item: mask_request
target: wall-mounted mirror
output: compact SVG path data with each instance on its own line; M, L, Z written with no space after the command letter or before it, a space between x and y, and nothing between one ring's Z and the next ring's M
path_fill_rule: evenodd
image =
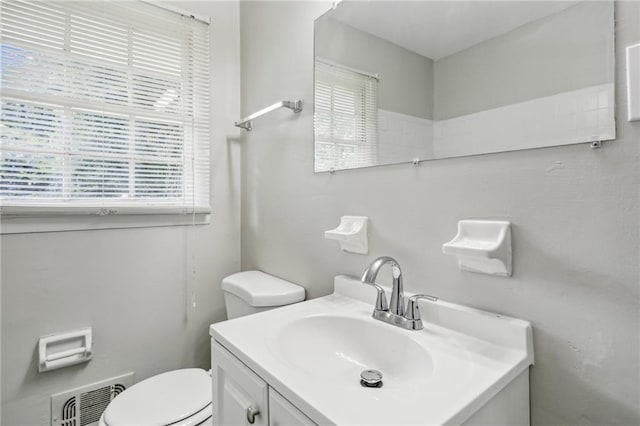
M614 102L614 5L608 1L354 1L345 0L315 21L315 74L314 97L315 168L317 172L589 142L615 139Z

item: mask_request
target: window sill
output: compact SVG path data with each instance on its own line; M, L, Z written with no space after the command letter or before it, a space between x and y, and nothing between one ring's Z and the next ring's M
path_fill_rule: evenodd
M4 212L0 217L0 234L15 234L72 231L116 229L177 226L200 225L210 224L210 211L197 211L195 215L190 214L167 212L160 213L154 212L125 212L117 214L91 214L76 212L62 212L54 213L50 212L32 213Z

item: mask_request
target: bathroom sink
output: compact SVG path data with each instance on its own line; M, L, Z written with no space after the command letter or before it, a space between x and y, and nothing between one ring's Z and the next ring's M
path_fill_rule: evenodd
M461 424L479 418L486 424L488 419L477 413L484 413L489 400L500 400L503 406L514 405L513 393L526 394L524 401L528 401L528 367L533 364L532 327L528 322L441 301L436 302L420 301L424 330L406 330L371 318L376 294L374 289L353 278L338 276L335 281L335 292L328 296L212 325L209 330L212 338L238 358L273 388L317 424L386 424ZM366 387L360 382L362 370L378 370L382 375L382 387ZM528 422L528 405L519 410L527 415L518 424ZM512 395L500 398L496 395Z
M284 325L269 343L270 349L286 363L317 380L330 383L335 386L350 386L357 382L360 374L363 370L374 369L382 372L385 386L406 386L412 383L416 385L430 376L433 369L433 363L428 350L416 342L407 332L367 318L356 318L332 315L314 315L295 320Z

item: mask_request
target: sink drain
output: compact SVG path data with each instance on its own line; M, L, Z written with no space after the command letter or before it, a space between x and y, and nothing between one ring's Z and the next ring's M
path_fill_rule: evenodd
M364 370L360 375L360 379L361 377L360 383L363 387L372 388L380 388L383 384L382 380L383 374L379 371L370 369L368 370Z

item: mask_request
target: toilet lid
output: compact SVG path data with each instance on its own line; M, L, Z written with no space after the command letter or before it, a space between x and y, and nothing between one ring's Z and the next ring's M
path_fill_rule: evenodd
M110 403L104 413L104 421L109 426L132 425L166 425L179 422L201 412L208 411L210 416L212 397L212 386L211 377L204 369L192 368L172 371L154 376L138 383L123 392Z

